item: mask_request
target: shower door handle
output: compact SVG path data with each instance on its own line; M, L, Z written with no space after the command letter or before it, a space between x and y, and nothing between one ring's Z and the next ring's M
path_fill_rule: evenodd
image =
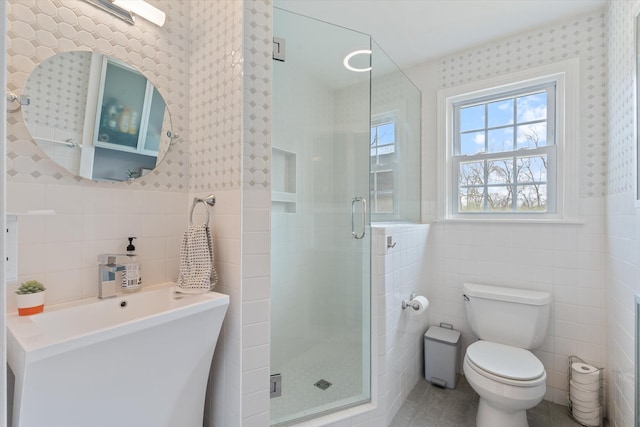
M360 196L352 198L351 215L351 228L352 236L356 239L363 239L365 235L366 225L366 199ZM358 202L361 206L361 229L359 234L355 230L355 207Z

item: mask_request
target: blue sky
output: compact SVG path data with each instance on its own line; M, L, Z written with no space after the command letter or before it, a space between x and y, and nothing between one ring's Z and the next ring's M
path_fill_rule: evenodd
M471 155L484 152L497 152L510 151L514 149L514 131L516 134L516 145L515 149L535 147L534 139L540 145L546 145L546 122L538 123L530 123L547 119L547 98L546 91L534 94L502 100L486 104L486 109L484 104L460 108L460 155Z

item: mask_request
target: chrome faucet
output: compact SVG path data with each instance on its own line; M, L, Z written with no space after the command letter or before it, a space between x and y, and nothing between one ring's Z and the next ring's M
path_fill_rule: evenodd
M125 266L123 265L116 264L116 255L101 255L97 258L100 260L106 256L106 263L100 263L98 267L99 283L99 293L98 297L102 299L115 297L117 288L116 283L116 273L125 270Z

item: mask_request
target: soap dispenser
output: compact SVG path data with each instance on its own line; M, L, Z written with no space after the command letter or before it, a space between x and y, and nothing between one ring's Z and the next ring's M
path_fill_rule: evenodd
M126 249L127 253L128 256L132 256L135 255L135 247L133 244L133 240L137 238L135 237L128 237L129 244Z
M135 253L135 246L133 245L133 241L137 237L128 237L129 244L126 249L127 259L128 262L125 264L125 268L122 274L122 287L124 291L130 292L139 291L142 282L140 274L140 266L137 260L137 257Z

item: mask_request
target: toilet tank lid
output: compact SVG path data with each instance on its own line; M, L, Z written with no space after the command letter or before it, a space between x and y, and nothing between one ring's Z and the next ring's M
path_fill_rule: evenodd
M533 305L545 305L550 303L551 299L550 293L545 292L503 287L471 283L464 283L463 287L463 291L466 296L471 297L482 298Z

